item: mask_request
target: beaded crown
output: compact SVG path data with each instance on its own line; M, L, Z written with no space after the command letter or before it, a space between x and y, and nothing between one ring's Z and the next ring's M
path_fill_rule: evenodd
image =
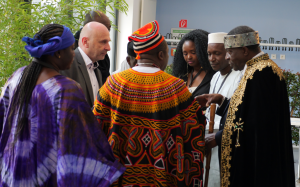
M251 32L242 34L228 35L224 37L224 43L225 49L230 48L234 48L243 47L247 46L256 45L260 43L259 40L259 35L258 31L254 31L256 32Z

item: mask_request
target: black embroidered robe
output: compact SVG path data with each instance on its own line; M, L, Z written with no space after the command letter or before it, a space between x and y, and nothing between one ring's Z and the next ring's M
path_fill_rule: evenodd
M272 60L270 60L268 54L264 54L247 62L247 68L243 77L237 89L231 99L229 106L224 113L226 118L225 124L222 135L221 146L221 187L263 187L269 186L276 187L295 187L294 163L291 136L291 129L289 105L286 86L282 71Z

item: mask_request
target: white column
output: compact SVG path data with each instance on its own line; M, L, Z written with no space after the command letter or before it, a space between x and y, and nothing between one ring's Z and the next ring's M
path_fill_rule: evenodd
M119 12L118 21L118 30L119 30L117 38L117 49L116 54L117 52L116 63L116 69L118 69L122 61L126 59L127 55L127 50L128 36L129 36L136 30L140 27L140 0L127 0L128 5L128 9L127 16L125 13Z
M157 0L141 0L141 19L140 23L141 23L140 25L142 26L154 20L156 20L156 12Z
M298 172L296 182L299 183L300 183L300 145L299 145L298 156ZM300 131L300 127L299 130L299 142L300 143Z
M107 53L109 57L110 61L110 73L112 73L116 67L115 66L114 61L115 63L115 55L114 55L116 52L115 48L116 42L116 32L119 32L113 27L111 27L110 34L110 36L111 42L109 42L111 50ZM112 15L108 13L106 13L106 14L110 20L114 25L116 25L117 21L115 17ZM116 9L112 10L111 11L110 7L106 7L107 12L109 11L114 13L115 15L117 11Z

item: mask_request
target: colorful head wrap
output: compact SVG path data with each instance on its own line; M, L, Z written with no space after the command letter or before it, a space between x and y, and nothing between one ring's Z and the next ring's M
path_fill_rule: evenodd
M72 33L68 27L64 26L64 30L61 36L56 36L51 38L45 43L39 39L35 39L35 35L33 38L25 37L22 38L22 41L26 42L28 44L24 47L29 53L32 57L40 58L43 55L54 55L54 52L64 49L72 45L75 41L74 37Z
M156 20L147 24L133 33L128 39L130 40L128 41L133 41L134 45L134 51L137 55L136 59L140 59L140 55L138 54L144 53L151 50L155 48L163 41L164 41L164 37L160 34L159 33L159 25L157 21Z

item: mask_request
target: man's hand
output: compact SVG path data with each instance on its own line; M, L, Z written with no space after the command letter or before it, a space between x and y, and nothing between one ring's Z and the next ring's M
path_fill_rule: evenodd
M216 133L211 133L213 134L206 134L205 137L205 141L206 155L210 152L211 148L213 148L217 146L217 144L215 138Z
M206 107L210 106L211 103L216 103L220 105L223 99L223 96L220 94L202 94L204 95L196 96L195 98L201 106L202 107L206 106Z

